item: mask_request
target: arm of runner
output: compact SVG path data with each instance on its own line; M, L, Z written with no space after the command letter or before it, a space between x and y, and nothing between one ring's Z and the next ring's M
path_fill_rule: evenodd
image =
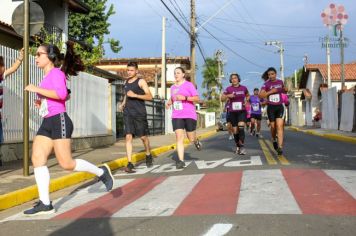
M169 109L172 104L172 98L171 98L167 101L166 105L166 109Z
M123 100L119 106L119 112L122 112L124 110L126 103L126 95L125 95Z
M57 94L56 90L50 90L41 88L36 86L32 84L30 84L25 87L25 90L30 92L34 92L38 94L43 96L44 97L55 99L61 99Z
M152 94L151 93L147 84L146 80L142 79L140 79L139 84L140 88L144 90L145 94L143 95L134 94L133 98L134 97L142 100L152 100L153 98ZM129 94L126 95L129 96Z
M16 60L12 65L11 67L5 70L4 75L5 73L7 77L8 76L15 72L19 68L22 63L23 57L24 48L23 47L20 51L20 55L19 56Z

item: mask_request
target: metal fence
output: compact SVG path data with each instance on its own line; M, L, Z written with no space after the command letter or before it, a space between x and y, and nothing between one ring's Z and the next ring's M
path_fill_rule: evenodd
M74 127L73 137L78 137L94 135L108 134L110 120L109 103L109 99L111 91L111 86L106 79L86 73L81 73L75 77L71 77L67 84L72 91L70 100L67 103L67 112L73 121ZM20 141L23 139L23 92L22 65L17 72L5 79L4 84L3 124L4 136L5 142ZM33 138L41 123L42 119L38 113L38 109L34 107L34 101L36 97L35 93L30 93L29 116L29 129L30 139ZM38 85L43 77L43 72L36 66L34 57L30 56L30 83ZM18 55L17 51L0 45L0 55L4 56L6 69L14 62Z

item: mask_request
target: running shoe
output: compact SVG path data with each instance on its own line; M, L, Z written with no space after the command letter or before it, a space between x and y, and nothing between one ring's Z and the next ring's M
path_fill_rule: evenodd
M180 160L176 162L176 169L183 169L185 166L185 162Z
M278 147L277 150L276 150L278 155L282 155L283 153L283 151L281 147Z
M198 138L194 143L195 146L198 151L200 151L202 149L202 145L200 141L199 140Z
M236 149L235 154L239 154L240 147L236 147Z
M153 166L153 158L151 154L147 155L146 156L146 165L148 168Z
M51 214L55 212L55 210L51 201L49 205L45 205L40 199L38 202L37 201L33 207L33 208L26 210L22 213L25 215L30 216L40 215Z
M241 155L246 155L246 151L244 147L240 147L238 154Z
M277 141L273 141L273 146L276 151L277 151L278 147L278 145Z
M107 191L109 192L112 188L114 184L114 178L111 173L110 167L106 164L103 165L98 167L104 171L104 175L103 173L100 177L99 175L99 180L105 184L106 190Z
M234 138L233 134L232 136L231 134L229 137L229 140L233 140Z
M129 173L135 173L135 169L134 171L135 167L130 161L127 165L127 167L125 169L126 172Z

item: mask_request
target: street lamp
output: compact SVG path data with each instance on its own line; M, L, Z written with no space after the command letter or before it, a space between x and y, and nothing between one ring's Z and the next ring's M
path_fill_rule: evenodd
M284 50L283 45L281 41L269 41L265 42L265 45L269 45L277 47L279 49L278 51L280 54L280 68L281 80L284 81L284 63L283 54Z

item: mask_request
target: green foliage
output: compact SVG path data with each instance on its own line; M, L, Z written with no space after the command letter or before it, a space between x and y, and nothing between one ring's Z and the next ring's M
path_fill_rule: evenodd
M109 28L110 24L108 21L109 17L115 14L114 7L112 3L107 10L106 7L107 0L83 0L83 2L89 6L91 10L90 10L89 14L84 14L70 13L69 18L69 38L70 38L83 43L88 46L84 48L79 46L75 49L81 54L83 60L86 65L91 65L97 62L105 53L103 46L106 43L110 44L111 50L117 54L122 48L119 41L113 38L109 38L104 41L104 36L110 34ZM88 51L87 47L93 49Z
M208 111L219 111L220 107L220 93L222 88L222 84L218 77L219 77L219 63L217 59L215 58L208 58L207 57L206 62L203 66L203 70L202 72L203 78L202 87L206 89L206 92L203 93L203 97L206 99L205 102L208 109Z
M295 80L295 76L293 73L293 75L286 77L285 80L286 82L289 81L289 83L292 85L290 86L294 88ZM302 78L303 68L300 68L297 72L297 86L299 86L299 84Z

